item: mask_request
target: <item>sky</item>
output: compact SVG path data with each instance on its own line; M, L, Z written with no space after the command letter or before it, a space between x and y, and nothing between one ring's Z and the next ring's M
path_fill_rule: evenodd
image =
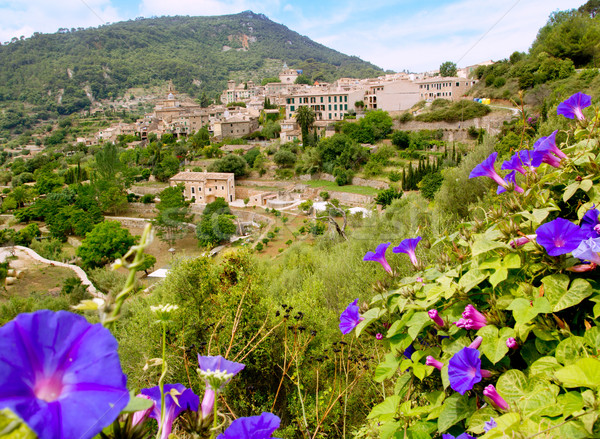
M283 25L324 45L349 55L355 55L386 70L420 72L437 69L442 62L451 61L462 67L489 60L498 60L509 57L514 51L528 51L538 32L553 11L576 8L584 4L585 0L337 0L333 1L313 0L42 0L0 0L0 42L10 41L12 37L30 36L35 32L52 33L61 28L96 27L103 24L143 17L170 15L219 15L236 13L246 10L264 14L272 20Z

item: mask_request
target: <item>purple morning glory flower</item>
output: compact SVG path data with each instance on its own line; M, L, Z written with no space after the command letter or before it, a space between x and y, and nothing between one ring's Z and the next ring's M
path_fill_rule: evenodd
M474 385L482 380L480 355L478 350L467 347L462 349L451 358L448 365L448 372L450 384L452 389L463 395L468 391L472 389Z
M198 355L198 361L200 369L200 376L205 379L206 386L205 391L201 405L201 410L203 419L208 417L212 412L214 408L215 396L215 392L219 391L238 373L245 368L244 364L227 360L221 356L202 356Z
M444 434L442 435L442 439L476 439L476 438L472 436L465 432L463 433L457 437L454 436L450 434Z
M388 242L389 243L382 243L378 245L375 252L368 251L364 257L362 261L372 261L379 262L388 273L392 275L392 270L390 266L385 257L385 252L386 254L387 248L392 244Z
M562 218L557 218L550 222L543 224L537 228L536 232L537 236L537 243L546 249L549 256L556 256L569 253L576 249L579 245L586 237L584 232L577 226L569 221Z
M511 183L515 192L522 193L524 192L523 188L517 185L516 180L516 171L513 171L506 175L504 179L506 186L498 186L497 193L498 194L503 193L507 191L507 186L508 188Z
M600 237L595 238L589 238L581 241L579 245L576 249L571 252L573 256L582 260L591 262L595 264L600 264Z
M503 170L513 170L525 175L527 171L525 168L526 167L533 171L541 164L542 156L536 157L533 150L521 150L516 153L508 160L504 161L500 168Z
M199 404L199 397L190 389L185 388L183 384L164 384L165 402L165 415L162 426L160 426L161 432L161 439L167 439L172 430L172 424L182 411L186 410L197 411ZM153 400L155 404L153 409L149 416L154 419L160 424L161 420L161 394L159 385L151 388L142 389L141 393L148 396ZM180 394L176 395L177 403L170 393L173 390Z
M129 400L129 393L126 387L126 377L122 372L117 351L117 342L111 333L100 324L90 324L84 317L65 311L40 310L36 312L21 314L0 328L0 409L8 408L20 417L41 439L72 438L92 438L113 422Z
M407 359L411 359L412 355L416 350L411 343L404 351L403 354Z
M484 389L483 394L488 397L491 401L493 405L502 410L508 410L509 407L507 402L500 396L494 386L490 384Z
M272 433L280 427L280 419L275 415L264 411L260 416L246 417L239 418L232 422L230 426L226 429L224 433L219 435L216 439L267 439L272 438Z
M588 238L595 238L600 237L600 224L599 217L600 211L595 208L587 211L583 217L581 223L580 227L586 234Z
M418 237L405 239L397 246L393 248L393 253L406 253L409 257L411 262L415 267L419 264L415 254L416 247L422 238L419 235Z
M561 159L567 158L567 155L561 151L558 147L556 143L556 135L559 130L555 130L553 133L546 137L542 137L535 142L534 147L534 151L540 151L554 154ZM534 156L536 163L539 158Z
M486 433L488 432L492 429L498 426L497 425L497 424L493 417L490 417L490 420L485 422L484 425L484 430Z
M340 322L339 327L342 334L347 334L351 332L364 318L359 313L359 308L357 304L358 298L348 305L348 306L342 313L340 316Z
M206 372L213 372L231 374L234 376L245 368L244 364L231 361L227 360L220 355L216 356L202 356L198 355L198 361L201 371ZM224 382L224 384L230 381L231 377Z
M495 170L494 165L498 155L497 151L493 153L481 163L476 166L470 173L469 178L484 177L489 177L499 185L505 187L509 186L504 180Z
M591 105L591 96L580 92L578 92L567 99L558 105L557 110L557 115L562 115L567 118L572 119L576 118L581 121L585 119L582 110L587 107Z

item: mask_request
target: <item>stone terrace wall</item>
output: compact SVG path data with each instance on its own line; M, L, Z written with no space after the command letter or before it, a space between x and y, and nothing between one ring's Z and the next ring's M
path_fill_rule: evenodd
M385 189L389 188L389 184L385 182L380 181L376 180L370 180L357 177L353 177L351 184L358 186L363 186L372 187L378 189ZM298 178L302 181L319 180L323 180L331 182L335 182L335 178L333 175L324 173L318 173L313 175L309 174L302 175Z
M397 120L394 121L394 129L406 131L431 130L443 129L444 133L444 140L453 141L461 141L469 139L467 131L469 127L473 126L478 129L483 128L490 134L495 135L499 133L503 125L503 122L511 120L512 114L508 112L496 112L483 117L467 120L460 122L425 122L413 121L401 123Z

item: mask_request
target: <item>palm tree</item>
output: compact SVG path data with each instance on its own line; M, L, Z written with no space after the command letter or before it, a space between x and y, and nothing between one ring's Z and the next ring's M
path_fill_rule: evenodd
M295 115L297 122L301 128L302 137L302 141L304 146L308 146L310 142L308 135L310 130L313 126L315 121L315 113L313 109L307 106L300 106L297 111Z

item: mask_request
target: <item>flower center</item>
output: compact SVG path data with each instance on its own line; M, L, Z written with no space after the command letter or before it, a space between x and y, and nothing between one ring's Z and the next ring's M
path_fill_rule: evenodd
M598 225L595 225L593 229L596 233L600 235L600 224L596 224Z
M564 246L565 244L565 242L563 238L556 238L554 242L555 247L559 247L559 248Z
M37 381L34 388L34 393L37 398L43 400L47 402L53 402L60 398L61 394L63 390L63 384L61 379L55 376L51 376L49 377L45 377L38 380Z

